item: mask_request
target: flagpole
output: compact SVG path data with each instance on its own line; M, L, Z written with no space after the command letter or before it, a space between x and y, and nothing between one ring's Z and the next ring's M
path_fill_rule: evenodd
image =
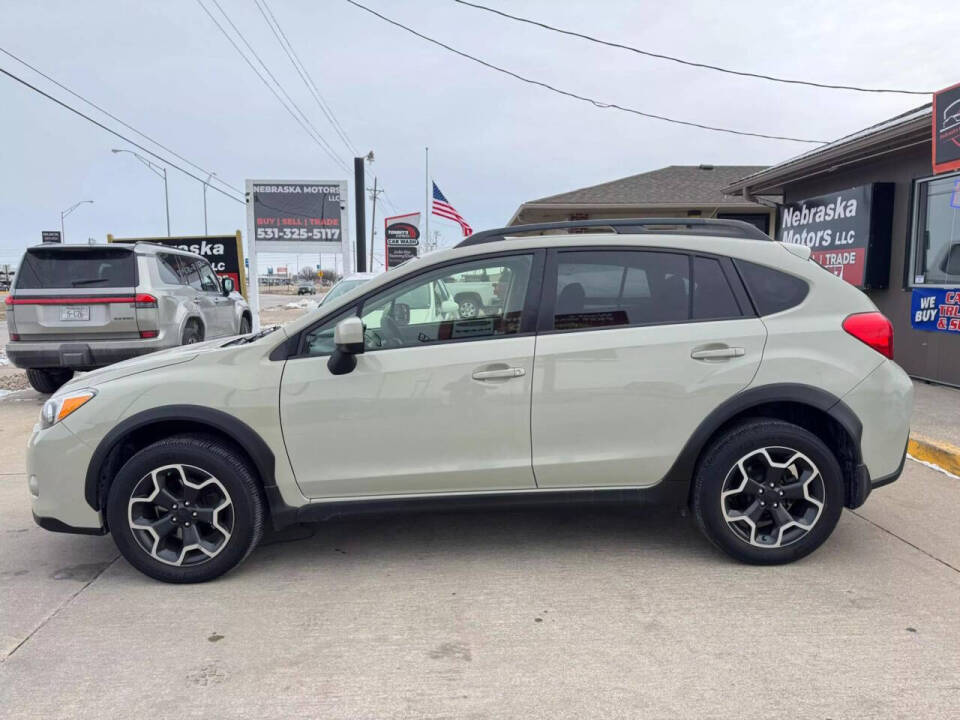
M432 197L431 188L429 168L429 148L425 147L425 232L424 239L429 244L430 234L430 214L431 210L430 203L430 198ZM426 244L424 244L424 249L426 249Z

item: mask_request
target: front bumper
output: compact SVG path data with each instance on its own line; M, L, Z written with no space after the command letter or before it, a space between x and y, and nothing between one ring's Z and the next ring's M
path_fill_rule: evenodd
M66 427L64 420L44 430L36 425L27 446L26 465L29 491L33 515L40 526L50 530L91 534L101 534L105 531L101 513L91 508L87 503L84 496L85 476L93 451Z
M12 364L20 368L71 368L77 370L90 370L171 347L170 342L160 337L151 339L81 342L69 341L33 342L11 341L6 346L6 354Z

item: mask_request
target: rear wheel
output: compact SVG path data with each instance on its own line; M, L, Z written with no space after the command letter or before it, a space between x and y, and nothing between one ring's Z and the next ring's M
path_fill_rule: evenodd
M734 427L707 450L696 474L693 497L694 513L701 531L717 546L738 560L754 564L781 564L801 558L818 548L830 535L838 522L843 506L843 481L840 466L831 451L819 438L799 426L773 419L755 419Z
M216 439L176 436L158 442L136 453L120 470L110 488L107 506L108 525L118 549L134 567L151 577L165 582L180 583L202 582L216 578L234 567L249 555L263 535L264 505L254 474L234 446Z
M27 377L30 384L36 391L46 394L50 394L56 391L73 377L74 371L68 368L64 369L57 368L53 369L31 368L26 370Z
M203 333L202 329L198 323L194 321L190 321L186 326L183 333L181 344L185 345L197 343L203 341Z

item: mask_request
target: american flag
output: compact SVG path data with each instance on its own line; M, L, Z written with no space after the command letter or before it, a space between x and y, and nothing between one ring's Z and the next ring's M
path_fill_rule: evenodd
M433 193L432 214L455 221L461 226L464 237L470 236L473 232L471 227L449 202L434 181L433 186Z

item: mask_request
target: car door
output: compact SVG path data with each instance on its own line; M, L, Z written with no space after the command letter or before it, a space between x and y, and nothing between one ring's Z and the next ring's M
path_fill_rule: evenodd
M536 324L533 296L539 289L544 253L529 252L474 259L427 271L375 292L334 317L327 318L303 333L297 355L286 362L280 390L280 415L287 452L302 492L310 498L534 489L530 455L530 399ZM482 269L500 272L509 267L511 280L504 313L461 320L455 302L442 290L441 278ZM346 315L359 313L365 325L365 353L358 355L356 368L348 374L334 376L327 368L335 324Z
M613 249L551 251L548 257L536 352L531 420L534 470L538 487L652 485L662 479L697 426L718 405L748 385L759 366L766 335L763 324L754 314L729 259L673 251Z
M198 262L201 279L201 289L212 310L215 332L211 332L208 325L207 337L234 335L237 331L233 303L231 299L224 295L219 279L208 262L202 260Z

